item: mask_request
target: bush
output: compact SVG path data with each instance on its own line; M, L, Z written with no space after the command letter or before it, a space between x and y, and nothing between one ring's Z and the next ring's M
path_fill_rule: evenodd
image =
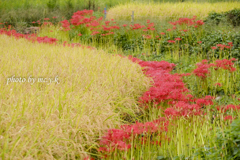
M230 23L234 26L240 26L240 9L236 9L232 10L228 12L226 12L227 19L228 19Z
M219 25L221 23L226 23L226 22L234 26L234 27L239 26L240 26L240 9L235 9L225 12L220 13L212 12L209 14L205 21L206 22L211 23L215 23L213 24Z

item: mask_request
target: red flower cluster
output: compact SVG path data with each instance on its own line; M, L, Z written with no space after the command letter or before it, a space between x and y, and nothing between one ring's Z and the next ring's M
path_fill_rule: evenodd
M206 106L213 105L213 101L211 101L215 98L214 97L207 95L209 96L206 96L203 98L196 99L196 103L200 106L202 107Z
M230 104L226 106L217 107L217 110L223 113L224 113L230 110L231 111L235 111L240 110L240 105L236 105Z
M229 60L225 59L221 60L216 60L215 69L221 68L225 70L230 70L228 71L232 72L236 71L236 68L233 67L234 63L231 61L237 61L235 60L237 59L233 58Z
M210 73L209 68L212 67L216 70L220 68L224 69L225 70L230 70L228 71L232 72L236 71L236 68L233 67L234 63L231 61L237 61L235 60L237 59L233 58L229 60L225 59L221 60L216 60L214 64L208 64L208 61L203 59L201 63L197 63L197 68L193 71L194 75L195 75L201 78L202 79L208 78L206 77L210 75Z
M17 39L23 38L29 40L27 41L34 42L43 43L52 44L56 45L58 40L59 39L54 38L50 38L46 36L44 37L38 37L34 34L29 34L25 35L25 34L18 33L14 30L10 30L8 31L4 29L0 29L0 35L3 34L10 36L12 36L16 38ZM79 44L80 43L75 43L67 44L66 40L63 44L63 46L74 47L75 47L75 46L84 48L86 47ZM91 49L95 49L93 47L89 46L87 46L87 48Z
M61 21L63 29L64 27L66 32L67 31L70 30L70 23L66 20L62 21Z
M144 25L136 24L132 25L130 25L130 27L133 31L134 30L140 29L146 27Z
M210 73L210 71L208 69L212 66L207 63L209 61L205 60L201 60L203 61L200 63L195 64L197 65L197 68L193 71L194 75L195 75L201 78L202 79L208 78L207 77Z
M112 34L114 34L113 30L120 29L120 27L116 25L113 25L113 24L117 23L112 20L113 21L107 21L103 22L103 18L101 17L97 19L95 16L92 16L93 12L92 10L82 10L84 11L79 11L75 12L70 20L73 27L71 28L76 28L79 26L83 26L92 31L91 35L96 35L102 33L104 33L100 35L104 36ZM66 20L65 20L60 23L62 23L62 27L65 28L65 31L70 30L70 23ZM111 26L110 24L111 22Z
M179 117L187 117L197 115L201 115L203 113L200 106L197 104L190 104L183 101L180 101L176 103L173 107L169 108L166 109L165 112L164 111L166 117L170 117L174 118Z
M168 121L163 117L158 119L151 122L142 123L136 122L135 124L129 125L124 125L120 126L120 129L109 129L107 133L102 138L100 141L100 145L103 146L99 148L99 152L112 152L116 149L123 150L127 150L131 148L131 141L132 137L141 137L143 141L147 137L143 137L142 135L146 135L147 133L151 134L158 133L156 134L160 134L163 132L167 132L168 130L169 121Z
M179 26L186 24L184 25L193 26L196 28L197 28L205 23L201 20L197 20L196 22L195 18L196 20L196 16L193 16L193 18L178 18L180 19L174 22L168 22L174 26L179 25L181 25Z
M215 48L216 50L218 46L220 50L224 50L226 48L227 49L231 49L233 45L232 42L228 42L228 45L220 44L218 44L215 46L210 47L214 50Z

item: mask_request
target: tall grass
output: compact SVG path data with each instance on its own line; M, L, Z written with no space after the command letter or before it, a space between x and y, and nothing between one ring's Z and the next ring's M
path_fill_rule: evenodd
M44 44L33 44L22 39L18 40L2 35L0 37L0 59L1 63L0 74L0 155L1 159L83 159L87 152L92 152L97 146L97 137L100 137L106 129L115 127L121 124L121 120L120 113L134 111L137 107L136 100L149 86L149 79L143 75L141 69L138 65L131 62L118 56L113 56L101 51L78 48L72 48L60 46L51 46ZM26 78L26 82L17 82L11 81L15 78ZM40 78L47 78L45 82L39 82ZM30 81L29 77L36 78L36 82ZM51 82L48 78L52 78Z
M124 20L129 20L131 19L132 11L134 11L134 18L135 20L144 19L150 19L154 18L160 20L176 20L181 17L186 17L193 18L191 17L196 16L200 19L207 17L209 13L214 11L217 12L222 12L231 10L235 8L239 8L240 4L239 2L227 2L211 3L205 2L207 3L201 3L185 2L183 3L158 3L160 4L152 3L129 3L120 5L113 7L109 10L107 15L107 19Z

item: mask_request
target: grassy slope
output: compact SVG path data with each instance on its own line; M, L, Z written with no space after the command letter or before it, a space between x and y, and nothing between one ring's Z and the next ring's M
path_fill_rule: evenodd
M18 40L2 35L0 38L0 97L0 159L52 159L53 157L57 159L78 159L86 154L86 149L91 146L98 145L95 141L94 135L97 137L102 135L104 129L113 128L120 124L119 112L115 112L116 110L127 109L133 109L136 104L136 98L140 96L149 86L149 79L143 75L140 67L126 59L115 56L109 55L101 51L78 48L71 48L59 46L51 46L44 44L33 44L24 40ZM50 83L36 82L32 84L27 82L21 83L12 82L7 85L7 78L14 76L24 78L28 81L29 76L35 77L52 78L58 76L60 84Z

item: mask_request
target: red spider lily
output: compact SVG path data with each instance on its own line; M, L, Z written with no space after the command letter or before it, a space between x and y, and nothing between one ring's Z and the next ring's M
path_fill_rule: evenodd
M7 31L3 29L0 29L0 34L6 34L6 35L15 37L16 39L23 38L24 38L32 42L45 43L56 45L58 40L55 38L50 38L46 36L44 37L38 37L34 34L28 35L30 34L26 35L18 33L14 30ZM82 46L78 43L66 44L67 43L66 40L63 44L64 48L66 46L72 47L70 46L75 47L75 46L84 48L84 46ZM93 47L87 46L87 48L91 49L95 49Z
M196 99L197 106L198 105L202 107L205 106L213 105L213 101L211 101L215 98L214 97L207 95L209 96L206 96L203 98Z
M177 111L173 108L167 108L164 112L165 116L170 117L168 116L173 116L174 117L179 115L179 112Z
M61 21L63 29L64 28L65 28L65 32L66 31L70 30L70 25L68 21L66 20L62 21Z
M168 43L175 43L175 41L173 40L168 40Z
M215 83L215 86L217 86L221 87L222 85L219 83Z
M134 30L140 29L146 27L144 25L136 24L132 25L130 25L131 29Z
M147 23L150 23L150 20L147 20Z
M147 39L151 39L152 38L151 35L143 35L143 37Z
M163 32L159 33L162 35L165 35L165 33Z
M228 71L233 72L237 69L233 67L234 63L231 61L235 61L237 59L233 59L227 60L228 59L225 59L221 60L217 60L215 61L216 65L215 63L216 69L221 68L225 70L230 70Z
M84 160L94 160L94 158L86 157L85 156Z
M175 38L176 41L180 41L182 39L180 38Z
M81 32L80 34L79 32L78 36L82 36Z
M201 41L196 42L200 44L203 42Z
M74 13L74 15L87 16L87 15L91 16L93 14L93 10L81 10L83 11L78 11Z
M228 44L230 47L234 45L232 44L234 43L230 42Z
M207 64L207 60L202 60L202 62L200 63L195 64L197 65L197 68L193 71L194 75L198 76L199 78L204 79L210 74L210 71L207 69L211 67L211 65Z
M124 24L123 27L126 27L127 25L128 24Z
M49 20L49 18L44 18L44 20Z
M199 26L204 24L205 23L201 20L196 21L196 24L199 25Z
M225 112L229 110L234 110L232 111L240 110L240 106L238 105L234 105L230 104L224 107L222 107L223 111Z
M224 118L225 121L229 120L231 122L234 118L230 115L226 116Z
M105 21L106 26L108 26L110 22L111 21Z
M167 29L167 31L171 31L171 29Z
M167 126L168 128L169 122L164 118L160 118L156 120L151 122L142 123L136 122L135 124L129 125L122 125L120 128L122 129L109 129L107 133L102 138L100 141L100 145L103 146L98 149L99 152L112 152L116 149L123 150L127 150L131 148L131 143L130 141L132 136L136 136L140 137L141 135L141 140L142 144L145 143L146 143L146 137L142 137L143 134L147 134L160 133L164 131L167 131Z
M32 23L36 23L34 20Z
M55 17L51 17L54 19L58 18L54 16Z
M214 46L210 48L214 50L218 48Z
M226 45L220 44L215 45L218 47L220 47L220 50L223 50L224 49Z
M95 35L101 33L97 31L94 31L94 33L93 31L91 35Z

